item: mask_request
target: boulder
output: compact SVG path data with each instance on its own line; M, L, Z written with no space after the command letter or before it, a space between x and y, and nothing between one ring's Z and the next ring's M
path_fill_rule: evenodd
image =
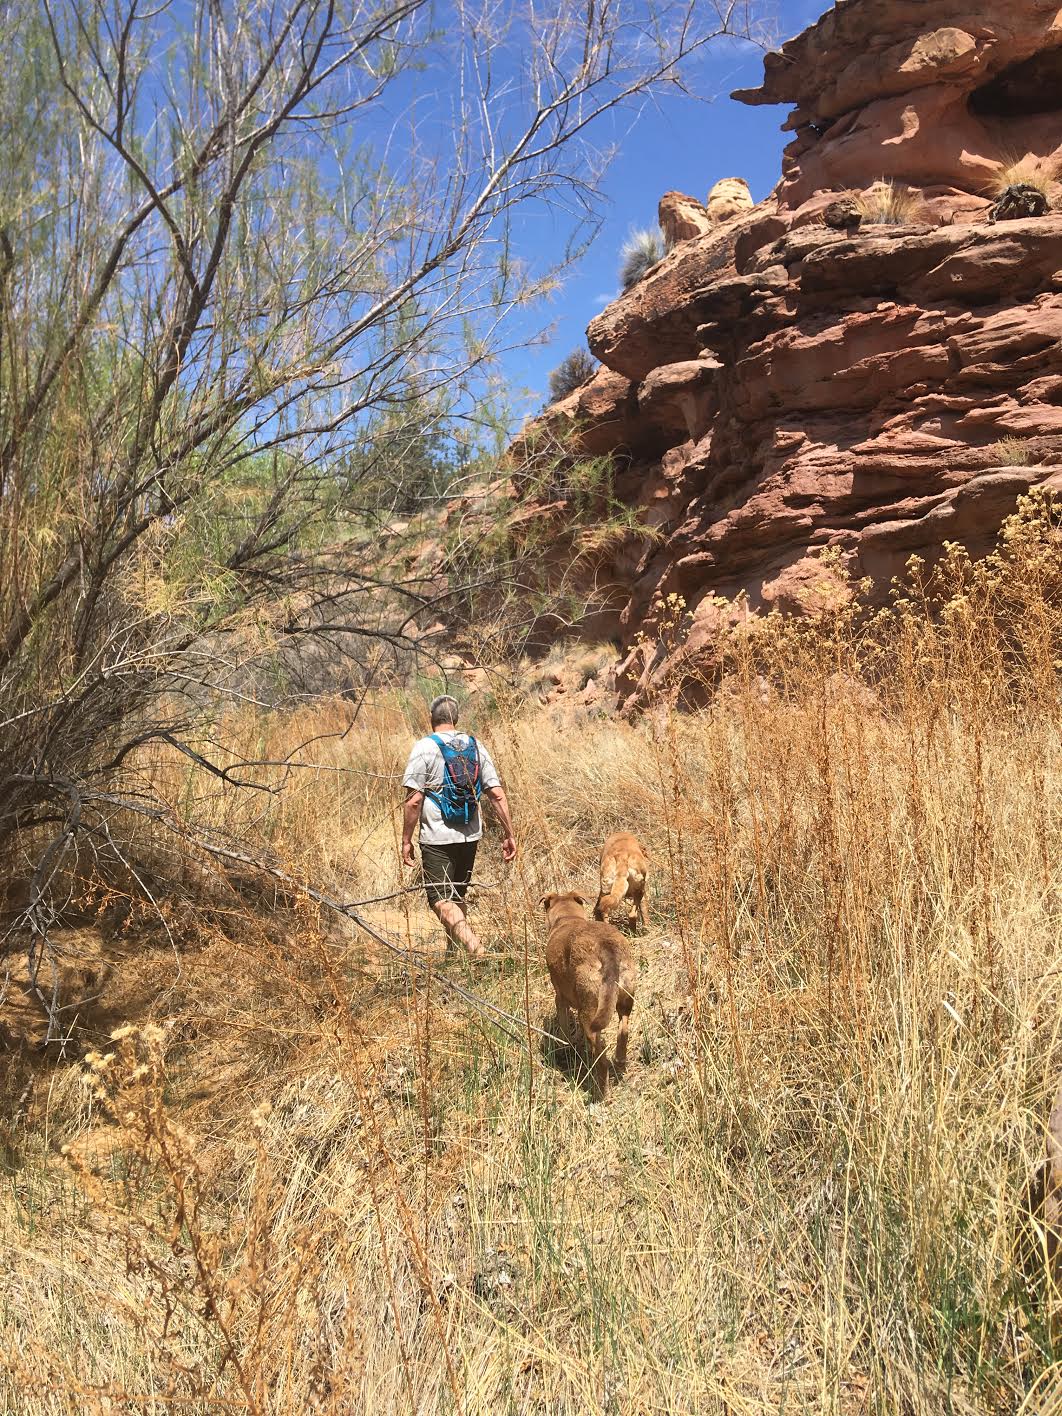
M669 191L660 198L658 209L658 222L669 250L678 243L706 234L716 225L703 204L688 195L675 191Z
M849 235L853 235L858 231L863 219L863 207L854 196L846 196L830 202L823 211L822 218L824 225L831 229L842 231Z
M747 182L743 178L729 177L721 179L714 184L708 195L706 210L709 220L716 224L724 222L749 210L754 205Z
M540 415L527 423L510 449L510 460L516 467L533 460L563 455L594 457L639 444L642 439L631 382L627 377L601 366L585 384L547 407Z
M1034 218L1046 215L1049 205L1047 194L1041 187L1028 182L1019 181L1007 185L1003 191L988 210L987 215L989 221L993 222L1027 218Z
M716 359L709 357L666 365L653 370L640 385L637 393L638 411L642 418L674 433L674 440L684 440L683 435L696 442L707 432L718 409L715 387L716 377L722 367Z

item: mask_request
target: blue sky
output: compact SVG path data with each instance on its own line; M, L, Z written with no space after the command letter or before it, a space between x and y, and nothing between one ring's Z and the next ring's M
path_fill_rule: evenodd
M620 149L601 186L603 223L587 254L566 276L561 290L546 307L536 310L537 324L549 326L547 344L515 351L504 359L503 369L517 418L544 403L549 373L571 349L585 345L585 325L618 293L617 272L620 248L632 228L655 226L658 198L672 188L704 200L711 185L722 176L744 176L756 201L765 197L779 180L781 152L790 136L779 131L789 111L785 106L750 107L728 99L730 90L758 85L762 79L763 51L750 45L724 41L707 54L687 82L695 98L676 95L625 120L630 129L617 137ZM771 29L783 40L800 31L829 7L826 0L774 0ZM537 242L550 237L535 219L526 235ZM517 231L517 254L535 255L533 251L521 252L522 237ZM558 227L555 238L559 246L564 235Z

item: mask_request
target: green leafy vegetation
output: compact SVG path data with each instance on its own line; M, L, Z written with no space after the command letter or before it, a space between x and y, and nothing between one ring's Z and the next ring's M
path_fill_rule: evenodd
M109 828L115 772L146 741L191 744L202 715L227 697L262 701L342 686L350 691L417 666L449 593L396 523L435 517L498 455L498 354L511 345L510 316L545 297L593 224L599 161L589 140L595 121L673 81L679 65L719 34L738 31L729 12L684 14L650 2L643 26L618 15L457 11L441 28L423 0L390 7L250 1L236 11L198 1L146 13L128 1L68 0L43 12L34 0L15 0L0 13L0 45L7 58L0 113L0 643L0 839L20 841L34 859L32 891L15 933L42 943L50 971L55 859L80 850L123 853ZM574 191L559 265L512 246L523 210L557 210ZM425 73L438 75L437 108L415 107L397 134L393 114ZM499 64L526 80L499 90L491 78ZM54 1002L49 1042L62 1035Z
M596 362L587 350L580 348L571 352L549 376L550 401L555 402L572 393L591 378L598 367Z

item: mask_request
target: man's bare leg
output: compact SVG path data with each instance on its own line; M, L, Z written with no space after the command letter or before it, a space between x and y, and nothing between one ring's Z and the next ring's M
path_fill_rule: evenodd
M467 920L464 906L456 901L440 900L432 905L432 909L440 920L449 939L465 947L470 957L481 958L485 952L483 945Z

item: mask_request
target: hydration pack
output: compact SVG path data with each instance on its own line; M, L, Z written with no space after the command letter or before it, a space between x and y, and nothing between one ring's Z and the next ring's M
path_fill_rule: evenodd
M438 747L443 757L444 771L443 783L438 791L427 790L425 794L438 805L444 823L451 826L465 826L475 821L481 790L479 753L476 740L470 736L465 746L457 747L437 734L431 734L431 739Z

